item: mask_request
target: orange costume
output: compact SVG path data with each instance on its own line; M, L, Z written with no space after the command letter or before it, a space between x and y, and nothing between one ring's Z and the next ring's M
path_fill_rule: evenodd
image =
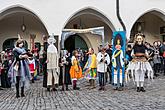
M77 59L76 60L75 56L72 56L72 60L71 58L72 62L72 65L70 69L70 76L72 80L76 80L81 78L82 76L82 70Z

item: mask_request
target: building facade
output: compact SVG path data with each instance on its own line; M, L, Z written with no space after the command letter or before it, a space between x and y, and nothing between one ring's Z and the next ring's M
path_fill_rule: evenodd
M31 48L31 36L36 36L33 42L38 42L42 44L43 40L43 36L47 36L53 34L59 38L59 42L61 39L62 33L64 29L85 29L99 27L104 27L105 42L111 43L112 33L115 31L122 31L123 28L117 16L116 9L117 11L116 2L118 0L56 0L0 0L1 4L0 5L0 51L1 51L10 45L12 45L12 41L16 40L18 33L26 39L29 48ZM136 33L140 31L140 32L144 33L148 42L152 43L157 40L163 40L165 33L165 8L163 4L165 4L165 0L119 0L119 10L120 16L126 28L126 35L127 39L131 41ZM77 33L74 35L72 35L63 41L66 49L75 48L84 48L93 47L97 53L97 48L101 41L101 36L89 33Z

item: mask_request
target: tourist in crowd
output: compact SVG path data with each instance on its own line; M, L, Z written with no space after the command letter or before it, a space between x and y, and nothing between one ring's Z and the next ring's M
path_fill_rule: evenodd
M48 72L47 81L47 89L49 92L51 87L53 91L56 91L59 83L59 79L58 66L58 54L57 49L54 44L56 42L54 38L54 36L50 36L48 39L49 47L48 45L47 54L47 74Z
M97 58L97 62L98 62L97 66L97 70L99 78L99 83L100 87L99 90L105 90L105 73L107 72L107 68L110 62L110 58L108 54L107 55L106 50L107 49L103 48L102 47L101 52L98 53Z
M154 66L153 60L154 54L154 50L152 46L148 43L146 43L145 47L146 45L146 49L148 54L148 60L151 65L152 69Z
M2 87L1 75L2 65L1 54L0 55L0 90L3 90Z
M95 88L95 83L97 72L97 62L96 55L94 53L94 49L93 48L89 48L88 55L88 59L86 64L84 68L85 72L85 75L86 77L89 81L91 89Z
M132 59L131 53L132 51L132 46L130 45L128 45L126 51L126 55L128 55L128 61L131 61Z
M13 50L14 57L15 59L9 70L8 75L9 73L9 77L11 77L11 81L13 85L14 83L16 87L16 98L20 97L19 92L19 88L21 85L21 97L24 97L25 96L24 92L24 88L26 85L26 88L29 84L28 85L29 81L30 79L31 81L31 74L30 74L28 65L27 61L28 55L24 47L24 43L23 39L19 38L16 43L16 45L14 49Z
M69 90L68 85L72 84L71 83L70 75L69 72L72 64L71 63L71 58L70 53L66 50L62 50L61 54L61 58L59 60L60 73L59 80L59 84L62 85L62 91L64 91L66 87L66 91L68 91Z
M156 40L153 44L154 50L154 58L153 56L154 68L153 66L154 70L154 75L157 77L159 74L161 65L161 61L160 50L158 44L158 43Z
M109 63L108 67L107 67L107 73L109 73L109 84L111 84L112 81L112 70L111 70L112 62ZM112 60L112 46L109 44L107 45L107 47L106 47L106 53L109 55L110 58L110 61ZM108 75L108 74L107 75Z
M83 69L85 65L88 59L88 51L86 49L83 54L83 61L82 61L84 66L83 65Z
M70 72L70 76L72 80L73 90L78 90L81 88L77 87L77 80L81 78L82 76L82 70L80 64L78 60L78 51L76 50L74 50L72 55L73 55L71 59L72 67L71 65Z
M1 76L2 82L2 87L5 88L10 88L11 86L8 76L9 64L9 62L8 57L6 52L4 59L2 63L2 67L1 74L2 72Z
M42 62L43 74L43 87L47 88L47 53L48 43L46 38L45 36L43 47L44 45L43 54Z
M165 74L165 39L162 45L161 50L163 58L163 64L164 76Z

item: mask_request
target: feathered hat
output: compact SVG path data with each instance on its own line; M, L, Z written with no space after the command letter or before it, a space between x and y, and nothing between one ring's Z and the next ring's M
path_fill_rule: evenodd
M141 37L144 41L145 35L141 33L137 33L135 36L135 40L137 40L137 37L140 36L141 36Z
M21 36L18 34L18 39L15 44L16 46L21 43L23 42L24 44L24 42Z

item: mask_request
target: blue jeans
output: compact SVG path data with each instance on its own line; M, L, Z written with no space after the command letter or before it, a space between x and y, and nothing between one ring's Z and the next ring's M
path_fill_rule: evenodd
M99 80L99 85L101 86L105 86L105 73L103 72L98 72Z

